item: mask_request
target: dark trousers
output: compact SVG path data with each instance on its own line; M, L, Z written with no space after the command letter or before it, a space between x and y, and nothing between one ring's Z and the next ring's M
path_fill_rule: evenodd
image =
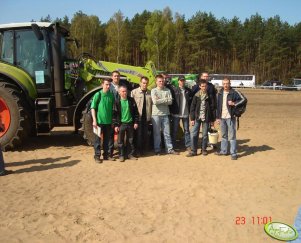
M111 132L113 129L110 123L109 125L97 125L101 127L102 133L103 154L104 159L105 158L109 156L112 156L110 155L109 146L109 141ZM96 157L100 157L101 155L101 138L96 135L95 136L94 149L95 155Z
M119 156L125 157L126 153L125 150L127 151L127 155L129 156L133 156L135 152L135 148L134 144L133 139L134 128L132 123L128 124L120 124L122 125L118 128L120 129L118 135L118 142ZM124 141L125 139L126 136L126 142Z
M1 147L1 144L0 146L0 172L4 171L5 169L4 163L3 154Z
M202 147L201 145L202 150L206 150L207 148L208 138L208 134L209 122L201 121L200 119L195 121L195 125L192 127L191 134L191 148L192 152L196 154L197 152L198 143L199 137L199 132L201 125L202 127Z
M141 119L141 120L135 134L135 142L137 151L141 154L144 154L149 148L149 142L150 138L149 133L149 122L145 119Z
M109 150L109 154L111 158L113 156L114 148L114 136L115 132L113 128L110 133L109 142L108 141Z

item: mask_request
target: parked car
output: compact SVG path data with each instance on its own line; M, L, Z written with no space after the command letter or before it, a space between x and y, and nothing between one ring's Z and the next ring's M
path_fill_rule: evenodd
M301 91L301 78L293 78L293 87L297 88L296 89L296 90Z
M268 80L264 82L263 82L261 86L260 87L264 89L272 89L270 88L278 89L282 89L282 82L278 80Z

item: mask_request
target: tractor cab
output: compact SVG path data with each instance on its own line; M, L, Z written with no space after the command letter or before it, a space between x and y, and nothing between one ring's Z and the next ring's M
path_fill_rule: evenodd
M6 24L0 25L0 61L8 63L25 71L32 79L37 92L37 97L48 97L58 92L62 93L66 87L70 87L70 82L66 84L65 81L65 74L64 63L67 58L66 44L69 32L58 24L47 23L43 22L27 22L29 23Z
M69 34L69 32L57 23L32 22L20 23L4 24L0 25L0 78L6 87L11 83L16 87L15 89L20 91L20 95L23 96L22 103L27 103L28 109L34 111L33 117L35 118L35 129L37 134L48 134L53 127L57 125L72 125L73 121L73 113L75 105L74 97L70 92L70 81L65 74L67 71L64 64L66 60L71 60L67 57L66 44ZM68 84L65 83L68 79Z

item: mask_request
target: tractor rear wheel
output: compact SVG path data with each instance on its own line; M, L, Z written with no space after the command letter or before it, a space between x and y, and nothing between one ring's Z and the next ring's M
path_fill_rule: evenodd
M0 132L0 142L3 150L10 150L20 145L27 136L30 131L31 125L29 121L29 111L25 109L26 105L21 92L16 86L7 82L0 80L0 114L2 121L4 125L4 131Z

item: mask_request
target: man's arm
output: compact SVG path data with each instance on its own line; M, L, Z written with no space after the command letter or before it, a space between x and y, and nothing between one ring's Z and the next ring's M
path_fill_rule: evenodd
M92 123L93 127L97 127L97 125L96 112L94 108L92 108L91 111L92 118L93 122Z
M236 95L235 99L236 97L234 104L236 106L244 102L245 101L245 97L238 91L236 89L235 93L236 91Z
M195 95L192 100L192 102L190 108L190 115L191 125L193 126L195 123L195 113L196 103L197 99Z
M151 92L151 96L153 104L157 105L161 104L165 104L170 105L172 104L172 99L170 91L168 91L167 96L163 98L159 97L159 95L158 95L156 90L153 89Z
M97 117L96 110L98 108L99 100L99 93L97 93L93 96L92 101L90 107L91 107L92 123L93 127L97 127L97 120L96 115Z
M167 95L166 99L167 97L167 104L170 105L172 104L173 98L170 90L168 90Z

